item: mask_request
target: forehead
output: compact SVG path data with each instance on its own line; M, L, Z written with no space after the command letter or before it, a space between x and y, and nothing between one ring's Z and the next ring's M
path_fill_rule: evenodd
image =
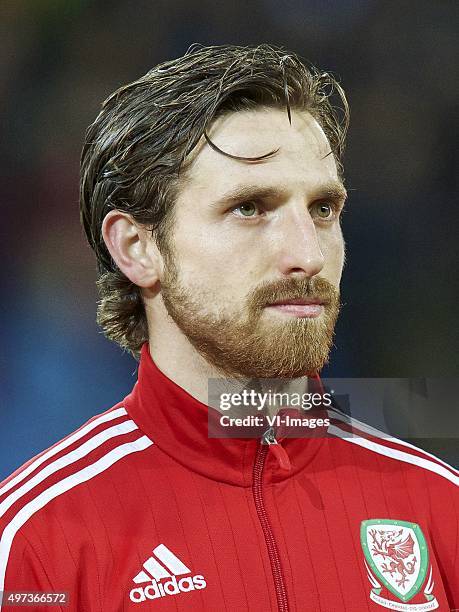
M316 190L323 184L338 181L337 169L333 154L330 154L330 145L320 125L307 111L292 111L292 123L289 122L286 110L263 108L256 110L233 112L217 119L208 131L208 135L212 142L227 153L241 157L258 157L278 149L276 154L258 162L249 162L232 159L212 149L203 138L192 154L187 173L187 192L193 191L196 195L218 197L235 184L258 184L268 187L297 188Z

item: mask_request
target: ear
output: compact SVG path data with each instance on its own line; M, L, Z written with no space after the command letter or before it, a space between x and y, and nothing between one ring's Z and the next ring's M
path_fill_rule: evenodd
M135 284L140 287L151 287L162 277L163 261L156 244L149 231L143 226L135 222L131 215L117 210L112 210L105 216L102 226L102 235L108 250L121 272Z

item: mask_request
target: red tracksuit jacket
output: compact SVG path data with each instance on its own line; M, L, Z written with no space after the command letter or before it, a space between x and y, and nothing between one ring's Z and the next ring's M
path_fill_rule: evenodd
M143 345L138 382L126 400L90 420L74 432L24 465L0 485L0 590L5 589L2 611L19 610L11 603L18 593L68 593L69 604L32 605L32 609L93 612L194 610L199 611L325 611L442 610L459 608L458 518L459 514L458 472L438 459L401 441L384 439L361 423L358 428L340 413L333 415L329 438L287 438L278 445L261 444L257 439L208 439L207 430L208 409L159 371ZM353 425L356 436L347 434Z

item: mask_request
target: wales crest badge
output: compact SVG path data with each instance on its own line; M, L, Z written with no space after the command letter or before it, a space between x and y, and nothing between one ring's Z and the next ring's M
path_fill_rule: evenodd
M421 528L415 523L399 520L379 519L362 520L360 537L369 581L371 585L370 597L375 603L389 609L411 612L421 612L438 609L439 605L433 593L434 583L432 577L432 567L430 563L427 543ZM381 594L384 589L387 595ZM390 594L396 597L387 598ZM415 597L416 603L411 602ZM421 601L419 594L423 597Z

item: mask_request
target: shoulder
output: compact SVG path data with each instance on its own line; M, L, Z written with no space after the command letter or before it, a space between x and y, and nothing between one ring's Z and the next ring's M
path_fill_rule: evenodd
M103 479L113 466L126 457L149 447L153 442L141 432L136 424L130 417L124 405L120 403L93 417L67 436L29 460L0 484L0 534L1 542L11 539L29 520L58 499L83 494L80 484L96 479Z
M50 583L66 584L73 571L78 571L78 566L73 558L85 549L85 538L92 538L98 510L92 498L93 493L97 492L98 501L110 512L110 504L107 493L114 470L120 473L133 469L130 459L138 456L153 443L138 427L130 417L122 402L93 417L67 436L31 459L0 484L0 591L8 584L27 590L53 590ZM91 554L85 561L91 563Z
M330 415L331 425L328 432L333 436L339 438L353 447L360 457L366 457L379 463L405 470L425 479L449 487L456 488L459 484L459 471L438 457L408 442L391 436L353 418L337 410L331 410Z

